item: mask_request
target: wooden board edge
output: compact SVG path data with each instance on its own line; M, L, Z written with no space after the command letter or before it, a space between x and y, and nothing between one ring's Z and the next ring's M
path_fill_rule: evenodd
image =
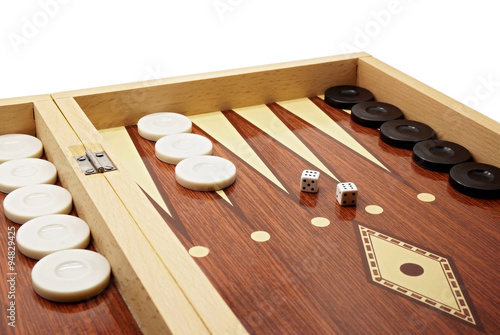
M358 65L357 85L367 88L373 92L377 100L393 104L401 108L406 118L426 123L434 129L440 139L458 143L469 149L477 161L498 166L500 162L500 123L495 121L464 105L373 57L366 57L359 60Z
M0 120L2 120L2 125L0 128L0 135L17 133L26 134L34 136L36 133L34 115L34 107L33 105L34 101L42 101L51 100L50 95L41 95L37 96L31 96L18 98L0 99Z
M90 150L94 152L103 150L101 144L103 140L99 133L93 130L94 128L92 124L86 116L81 110L76 102L73 98L65 98L61 99L54 99L54 102L77 136L86 150Z
M28 96L23 97L7 98L0 99L0 106L15 105L17 104L32 103L36 101L43 101L52 100L52 97L48 94L44 94L40 95Z
M58 172L62 185L71 192L78 215L91 226L92 237L97 248L109 261L118 287L136 320L144 333L203 334L208 333L206 327L188 301L137 226L127 209L116 195L103 175L85 176L71 157L85 151L85 147L61 114L54 101L35 102L35 119L39 136L45 146L46 155L58 168Z
M353 53L330 56L309 59L262 65L226 70L189 75L166 78L150 80L139 82L128 83L76 90L52 93L51 95L54 99L73 98L84 96L121 91L126 91L148 87L195 81L231 76L236 76L244 74L260 72L317 64L335 62L345 60L356 59L369 56L369 54L362 52Z
M93 125L98 129L106 129L119 126L135 124L143 115L159 112L172 112L190 115L237 108L323 94L326 88L334 85L349 84L355 84L356 78L357 57L334 57L322 61L300 62L274 67L269 66L256 68L249 72L245 70L236 70L220 72L206 76L201 75L196 79L183 77L179 79L171 80L167 84L149 86L145 85L133 86L127 90L111 91L74 97ZM65 100L55 93L54 98L60 100Z
M0 128L0 135L15 134L25 134L34 136L36 134L35 123L33 112L34 107L32 101L27 103L18 104L14 105L8 105L0 106L0 120L2 120L2 125Z

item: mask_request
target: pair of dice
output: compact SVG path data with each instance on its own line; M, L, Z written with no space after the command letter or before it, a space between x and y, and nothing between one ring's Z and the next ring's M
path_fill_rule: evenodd
M344 206L355 205L357 201L357 196L358 192L357 188L355 184L351 182L343 182L337 184L336 194L336 198L340 205ZM301 176L301 181L300 185L301 191L311 193L317 193L319 189L319 182L320 172L312 170L304 170Z

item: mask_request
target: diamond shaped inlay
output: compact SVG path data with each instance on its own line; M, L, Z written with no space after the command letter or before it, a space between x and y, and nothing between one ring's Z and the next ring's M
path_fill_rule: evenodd
M477 324L470 307L448 258L433 253L365 227L359 224L359 231L371 278L376 283L390 289L407 297L418 301L474 325Z

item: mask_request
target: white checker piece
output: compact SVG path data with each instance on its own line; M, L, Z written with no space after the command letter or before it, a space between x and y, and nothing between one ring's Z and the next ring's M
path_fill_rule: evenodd
M177 164L181 161L192 156L211 155L213 147L210 140L200 135L188 133L182 133L180 134L175 134L166 136L157 141L155 145L155 151L157 158L164 162L171 164Z
M111 270L109 263L105 257L93 251L82 249L72 249L55 252L43 258L34 265L32 272L32 286L36 293L45 299L58 302L75 302L89 299L97 295L105 289L109 283Z
M26 256L38 260L54 252L67 249L82 249L87 247L90 241L90 229L86 222L79 218L74 216L62 214L55 214L39 217L31 220L22 225L17 232L16 236L17 246L20 252Z
M16 159L0 164L0 192L9 193L23 186L39 184L54 184L57 179L57 171L55 166L50 162L45 160L34 158L25 158L21 159Z
M183 160L177 164L175 171L176 179L179 184L184 187L196 191L216 191L221 190L233 184L236 178L236 168L234 164L228 160L217 156L195 156Z
M6 217L13 222L21 224L37 217L53 214L69 214L72 209L72 197L70 193L60 186L43 184L33 185L25 186L13 191L5 197L4 204L4 212Z
M10 160L22 158L40 158L43 153L43 146L41 141L37 138L33 136L22 134L9 134L5 135L0 135L0 164Z
M139 134L144 138L151 141L157 141L164 136L181 133L190 133L192 130L192 124L191 120L182 114L174 113L153 113L143 117L139 120L137 125Z

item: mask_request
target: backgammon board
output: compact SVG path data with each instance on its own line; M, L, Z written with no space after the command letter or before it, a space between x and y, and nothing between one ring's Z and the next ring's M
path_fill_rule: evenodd
M364 127L352 121L348 111L326 105L323 94L329 86L356 85L372 90L376 99L399 106L407 118L431 125L439 138L456 142L468 148L476 161L500 166L500 125L439 93L366 54L353 54L263 67L70 92L29 99L24 103L28 120L31 107L35 118L30 130L8 130L36 133L45 145L45 156L58 167L60 183L73 193L75 212L90 224L94 248L107 257L112 266L113 284L97 298L69 305L45 302L32 291L28 283L18 287L17 296L27 301L30 313L49 308L38 327L55 315L45 329L67 329L65 316L81 315L80 329L86 329L95 315L89 313L95 304L107 307L101 319L120 313L113 325L97 319L90 332L220 334L333 334L496 333L500 328L499 316L498 262L500 199L477 199L458 192L448 184L448 173L430 171L413 163L410 150L392 147L379 139L379 130ZM237 172L236 182L222 191L199 192L185 189L175 181L175 166L160 161L155 155L155 143L140 137L136 124L140 117L157 112L173 112L187 115L193 123L193 132L212 140L213 154L234 162ZM118 170L87 176L81 172L73 157L88 151L106 151ZM340 206L335 198L338 182L355 182L359 192L356 206ZM300 175L305 169L321 172L319 193L300 192ZM20 310L18 317L20 328L31 329L29 316ZM12 101L4 103L5 115L13 113L6 107L20 106ZM29 277L30 263L18 271ZM3 226L16 226L4 218Z

